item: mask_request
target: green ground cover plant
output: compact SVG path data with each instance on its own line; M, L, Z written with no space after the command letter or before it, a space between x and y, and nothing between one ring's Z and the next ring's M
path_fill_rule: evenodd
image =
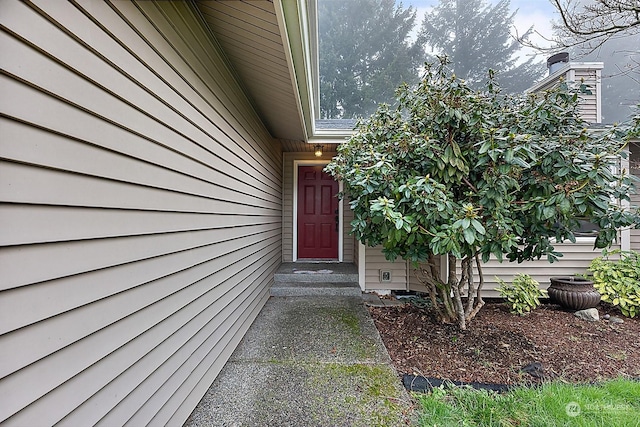
M502 297L506 299L512 313L515 314L523 315L538 307L540 303L539 297L546 297L546 291L539 288L539 283L530 276L526 274L517 274L511 283L506 283L503 279L497 278L500 285L497 289Z
M592 385L574 385L562 383L549 383L537 388L518 388L504 394L498 394L484 390L475 390L468 388L439 388L428 394L415 395L419 405L420 416L419 425L424 427L429 426L581 426L589 427L602 426L635 427L640 426L640 382L626 379L617 379L600 384Z
M594 286L602 296L602 300L619 308L623 315L632 318L640 313L640 253L632 251L621 251L617 250L609 253L595 259L591 263L589 269L593 274L594 282ZM611 254L614 258L609 258Z

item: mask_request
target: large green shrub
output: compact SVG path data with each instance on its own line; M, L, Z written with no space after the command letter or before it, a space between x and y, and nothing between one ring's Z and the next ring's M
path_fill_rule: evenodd
M515 314L523 315L538 307L540 304L539 297L546 297L546 291L541 289L538 282L526 274L517 274L510 284L499 278L496 278L501 285L497 288L501 297L506 298L511 307L510 311Z
M602 300L619 307L622 314L628 317L634 317L640 313L640 253L631 251L620 251L618 250L597 258L592 261L589 270L593 273L594 281L594 286L602 296ZM610 259L608 255L619 255L620 259Z
M502 95L491 77L483 90L473 90L463 81L448 72L444 61L438 66L427 65L424 79L415 87L403 86L398 91L398 106L394 109L383 105L368 119L360 122L353 136L338 147L338 153L325 170L344 184L342 195L348 197L354 216L351 226L356 239L371 246L381 246L387 259L403 258L417 263L420 281L428 288L432 305L443 322L457 323L462 330L482 307L482 262L494 255L498 260L521 261L546 257L552 262L562 255L554 250L554 242L574 241L582 217L600 226L594 244L600 248L608 247L617 237L619 228L640 220L633 212L625 210L616 200L628 200L632 182L625 170L618 177L612 172L624 152L626 129L616 127L598 132L590 132L578 113L579 90L572 90L564 84L543 93L518 96ZM438 255L448 259L448 277L443 280L440 275Z

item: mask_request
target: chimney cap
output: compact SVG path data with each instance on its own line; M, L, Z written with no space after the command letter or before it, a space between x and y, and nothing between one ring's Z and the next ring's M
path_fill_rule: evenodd
M565 62L565 63L569 62L569 53L567 52L561 52L556 54L555 54L548 58L547 61L547 67L549 68L554 64L561 62Z

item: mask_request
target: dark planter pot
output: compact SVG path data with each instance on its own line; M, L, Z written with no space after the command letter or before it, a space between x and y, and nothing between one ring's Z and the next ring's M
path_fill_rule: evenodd
M600 301L601 295L595 289L592 281L581 277L567 276L569 277L554 277L550 278L551 285L548 289L548 293L551 301L555 302L566 308L574 310L581 310L596 307Z

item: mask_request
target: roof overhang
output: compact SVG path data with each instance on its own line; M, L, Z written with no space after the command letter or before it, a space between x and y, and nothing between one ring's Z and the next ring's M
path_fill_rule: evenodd
M284 25L280 28L287 33L283 36L288 42L289 64L298 94L299 110L305 128L306 142L313 144L339 144L354 133L351 129L322 129L315 125L319 109L319 66L317 16L317 0L275 0L276 9L281 11L280 18Z
M314 113L313 102L313 61L311 50L311 39L310 22L317 22L310 19L310 13L315 17L312 7L308 7L307 2L300 0L291 1L275 0L274 5L283 42L290 75L296 96L296 102L301 123L304 129L304 140L308 141L313 132Z
M202 19L204 25L208 27L216 45L220 48L225 61L257 114L273 137L282 140L291 140L314 144L339 144L353 133L349 123L340 123L334 128L316 122L319 109L319 85L317 13L317 0L283 0L237 1L192 0Z

